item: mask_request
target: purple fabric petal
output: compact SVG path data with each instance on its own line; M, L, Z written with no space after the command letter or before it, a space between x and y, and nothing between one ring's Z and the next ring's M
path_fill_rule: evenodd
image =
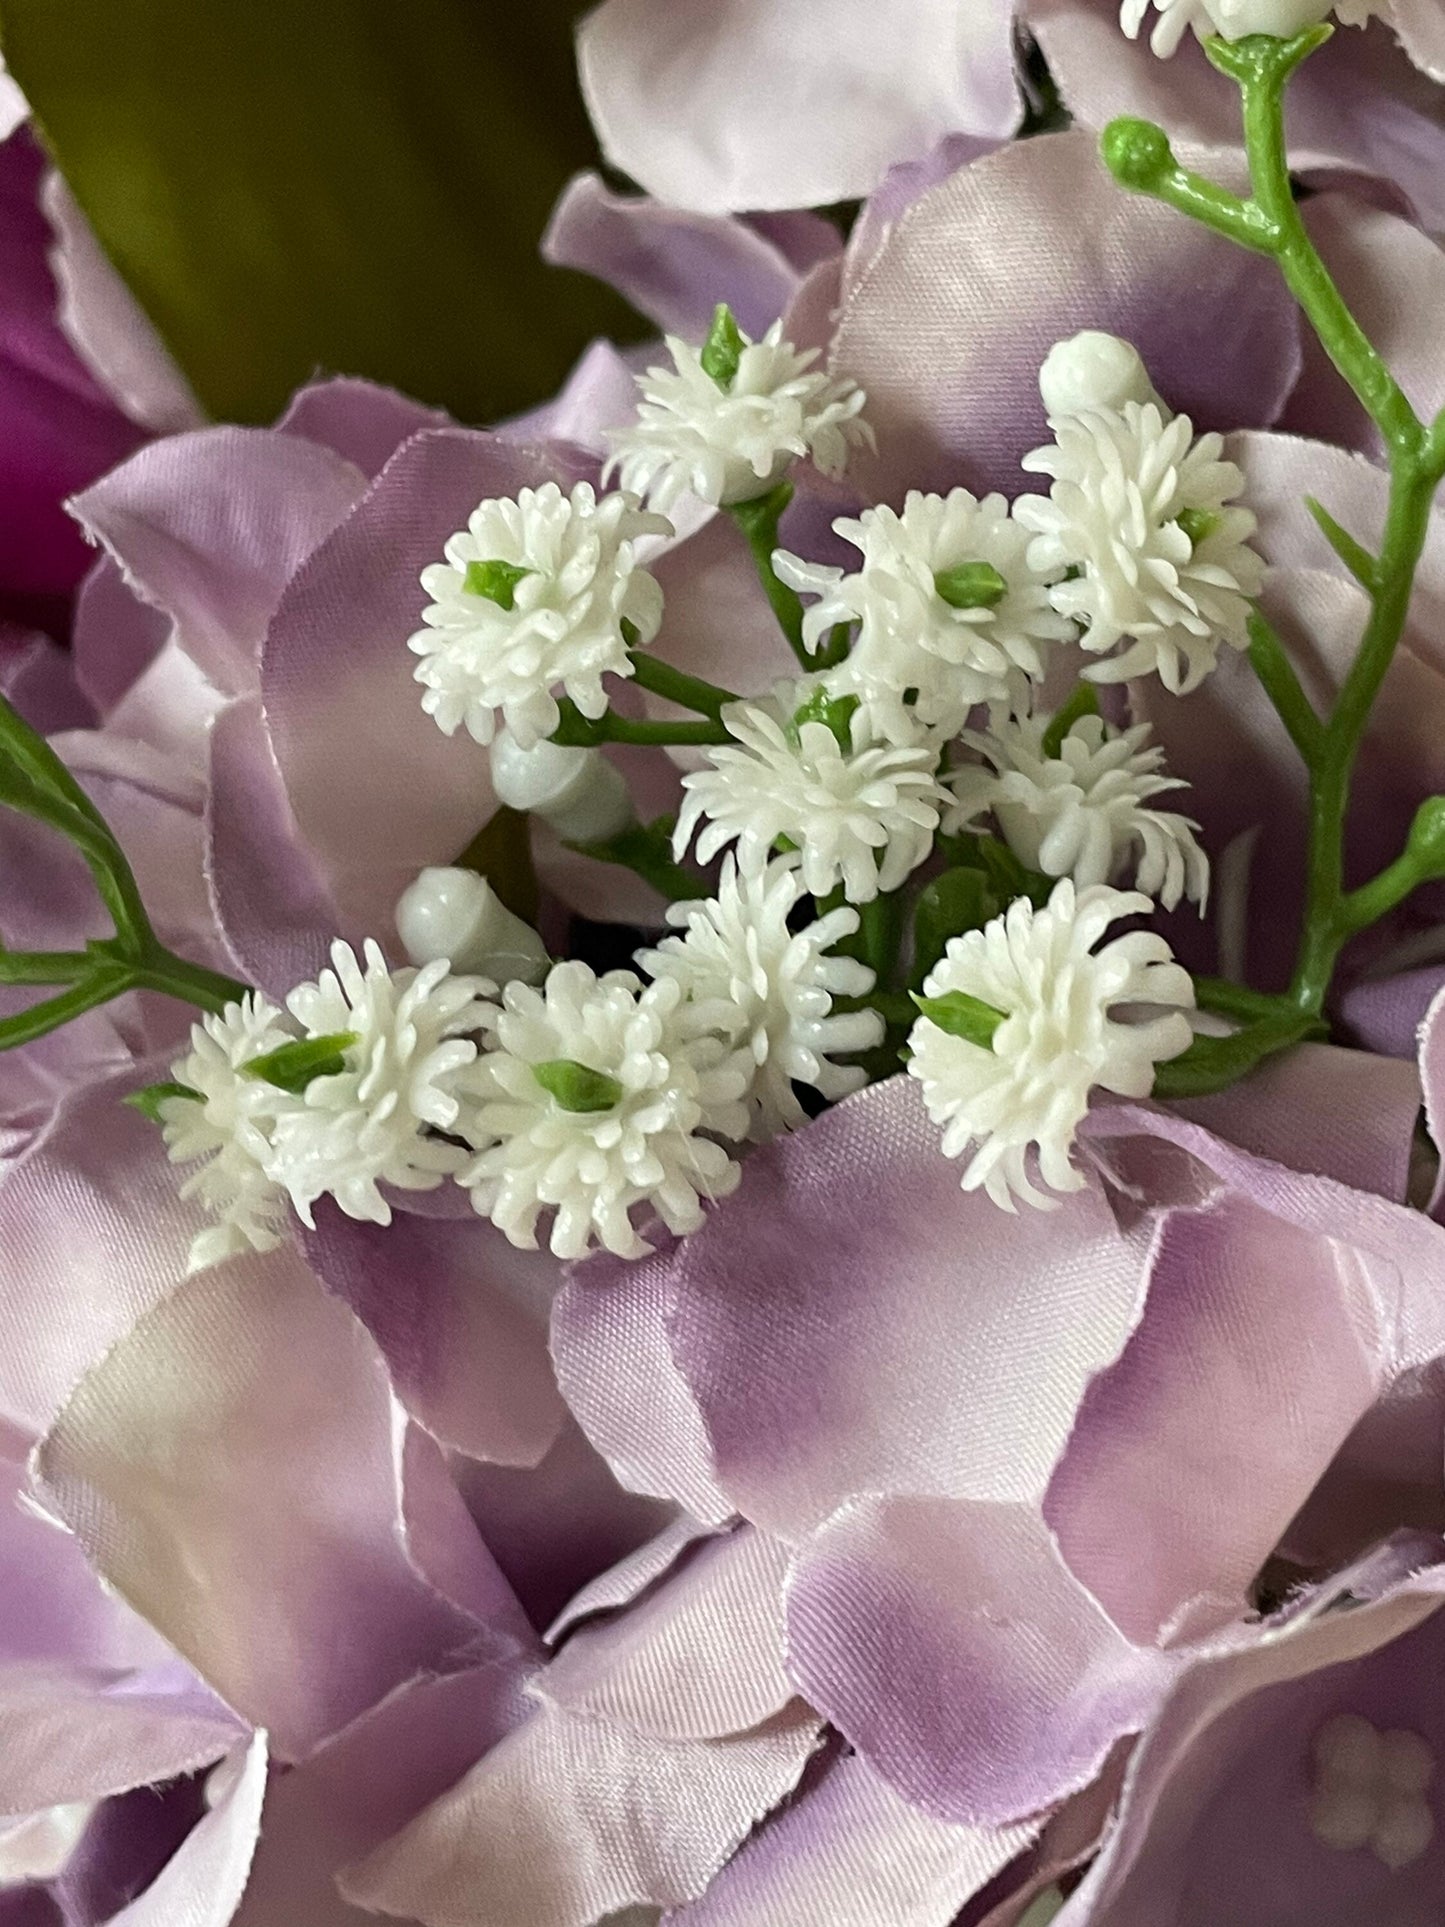
M1055 1213L1004 1214L984 1196L960 1191L958 1165L943 1156L914 1081L901 1076L859 1094L748 1160L740 1190L677 1248L659 1284L674 1299L669 1321L673 1348L711 1439L719 1483L743 1514L784 1537L804 1533L853 1494L871 1490L1010 1499L1042 1494L1089 1376L1116 1357L1139 1316L1152 1260L1150 1227L1120 1228L1099 1188L1079 1192ZM634 1397L645 1412L651 1389L640 1385Z
M1382 22L1364 32L1339 30L1332 43L1310 59L1290 89L1291 160L1296 170L1318 179L1349 171L1395 182L1414 203L1426 229L1445 227L1445 131L1439 123L1437 90L1410 63ZM1190 36L1171 60L1158 60L1149 49L1146 35L1131 43L1119 29L1117 0L1028 0L1027 15L1069 109L1084 126L1097 130L1118 114L1137 115L1163 123L1177 144L1234 150L1241 145L1239 98L1234 86L1209 68L1201 49Z
M23 127L0 145L0 431L0 496L6 507L0 526L0 619L54 623L64 614L64 601L90 563L84 540L61 506L67 497L130 453L144 436L100 387L66 339L57 321L57 292L47 260L51 234L37 201L45 166L39 145Z
M76 682L72 655L43 634L9 629L0 623L0 691L32 727L47 735L58 731L91 727L97 718Z
M1207 1209L1173 1214L1164 1227L1147 1309L1123 1356L1086 1391L1072 1438L1050 1485L1045 1511L1069 1566L1127 1635L1144 1644L1161 1636L1195 1600L1222 1602L1195 1608L1194 1615L1242 1611L1248 1585L1383 1384L1384 1324L1393 1310L1389 1281L1373 1273L1358 1253L1284 1222L1242 1198L1225 1195Z
M60 174L51 170L44 183L40 199L56 240L50 257L59 292L59 323L84 365L133 422L159 435L202 427L206 418L191 388L130 289L102 249L92 228Z
M444 411L428 407L388 387L357 377L335 377L308 384L297 391L277 424L278 431L324 445L356 467L371 482L399 448L415 434L451 425Z
M218 1768L228 1782L222 1795L198 1823L163 1870L142 1895L114 1917L113 1927L229 1927L246 1887L259 1836L263 1801L267 1785L267 1753L265 1735L259 1734Z
M562 193L541 244L543 257L555 265L583 271L609 283L662 330L693 341L706 337L716 303L726 300L744 332L757 339L781 316L799 285L799 270L765 234L741 220L725 216L690 214L657 201L613 193L594 172L577 175Z
M1034 1507L924 1498L868 1498L846 1506L800 1553L788 1592L789 1667L803 1692L905 1798L944 1820L985 1827L1005 1826L1049 1808L1091 1782L1122 1735L1140 1729L1178 1664L1167 1654L1131 1645L1068 1570Z
M1438 1565L1371 1601L1363 1575L1347 1572L1320 1592L1311 1610L1274 1635L1199 1661L1182 1676L1130 1766L1119 1824L1061 1919L1079 1927L1154 1927L1165 1919L1229 1920L1231 1927L1275 1927L1288 1918L1344 1927L1372 1918L1427 1921L1445 1886L1445 1841L1438 1830L1424 1854L1393 1871L1371 1852L1334 1850L1317 1839L1310 1824L1314 1738L1326 1720L1341 1713L1362 1716L1380 1729L1413 1731L1438 1753L1445 1739L1441 1697L1435 1687L1444 1648L1440 1606L1445 1574ZM1349 1610L1330 1610L1332 1602L1349 1595L1366 1600Z
M474 1217L452 1223L397 1213L389 1228L357 1223L333 1209L321 1208L315 1233L305 1234L306 1256L319 1278L358 1315L385 1356L399 1397L416 1419L443 1442L477 1458L515 1467L537 1465L560 1433L565 1411L548 1356L546 1314L561 1269L548 1253L520 1252Z
M1384 978L1367 980L1349 988L1340 1000L1339 1015L1353 1040L1364 1050L1413 1060L1419 1044L1420 1030L1434 1000L1445 981L1445 963L1438 963Z
M70 1523L98 1568L243 1714L270 1729L282 1757L300 1756L398 1684L483 1630L423 1582L403 1551L394 1405L381 1359L353 1315L323 1292L292 1253L283 1251L196 1275L177 1287L82 1381L40 1450L39 1469L48 1504Z
M713 1537L711 1530L686 1514L680 1514L653 1537L579 1590L547 1629L546 1641L556 1648L577 1625L596 1615L629 1605L674 1566L695 1543Z
M657 358L655 344L620 352L610 341L598 338L587 347L557 394L541 405L497 427L496 434L503 441L529 445L553 442L572 446L601 462L610 451L606 430L622 426L634 418L638 397L635 376Z
M184 647L219 687L234 694L254 689L260 640L289 580L306 557L336 528L361 496L365 479L351 463L317 444L263 430L222 427L170 438L146 449L76 499L73 509L82 524L120 564L136 594L171 617Z
M230 704L216 719L210 734L210 780L206 811L206 873L216 919L236 966L247 980L278 999L326 966L332 940L341 933L357 941L373 932L342 929L341 922L309 851L304 846L283 784L259 698Z
M352 514L292 577L266 636L261 689L276 755L298 825L333 894L346 929L365 930L386 942L396 900L422 867L451 861L483 824L492 809L486 752L463 732L447 739L422 709L406 639L418 627L425 598L417 578L481 499L552 479L571 480L550 456L479 432L440 430L416 436L396 453ZM289 438L276 438L292 449L312 446Z
M361 1927L376 1917L344 1901L334 1882L339 1867L376 1847L442 1794L531 1710L520 1692L522 1675L515 1664L493 1665L403 1688L282 1777L274 1778L267 1795L261 1839L235 1927Z
M661 201L703 212L819 206L869 193L893 163L920 158L944 135L960 131L1002 139L1014 130L1020 112L1012 58L1012 0L977 0L965 9L943 0L778 0L764 11L744 0L678 7L665 0L607 0L583 24L579 38L580 78L607 157Z
M546 1703L578 1715L628 1727L661 1740L720 1739L759 1726L782 1711L794 1694L786 1672L782 1594L788 1554L779 1544L745 1526L695 1547L664 1580L624 1612L576 1632L536 1681L535 1691Z
M451 1790L384 1846L342 1874L342 1891L363 1907L438 1927L586 1927L627 1904L675 1906L696 1897L754 1824L793 1789L817 1740L817 1721L793 1710L749 1734L722 1741L665 1742L613 1724L546 1709L504 1740Z
M913 203L846 287L831 362L866 388L878 453L859 452L849 467L854 481L873 497L899 501L908 487L1021 490L1020 457L1048 439L1037 373L1050 346L1083 327L1109 330L1136 342L1164 398L1204 427L1225 429L1274 421L1299 372L1299 319L1273 266L1201 230L1161 206L1120 193L1085 134L1048 135L1001 149L954 174Z
M528 1659L540 1653L540 1641L467 1511L442 1450L433 1438L416 1425L407 1425L402 1455L402 1506L407 1550L414 1568L443 1596L487 1629L487 1645Z
M757 1833L713 1881L704 1897L678 1915L679 1927L776 1927L779 1922L825 1921L832 1927L949 1927L961 1905L1034 1838L1033 1828L979 1829L941 1821L906 1803L856 1755L832 1766L823 1780Z
M131 590L118 564L106 554L94 563L77 596L72 640L77 682L102 718L116 705L163 648L173 627L165 612L140 600Z

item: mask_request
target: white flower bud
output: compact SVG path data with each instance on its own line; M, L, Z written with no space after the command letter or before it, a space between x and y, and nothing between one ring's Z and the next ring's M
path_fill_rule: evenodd
M508 730L497 734L491 749L491 769L494 791L503 805L539 816L567 841L603 841L621 832L635 820L631 797L623 774L599 750L561 746L545 740L530 749L523 749Z
M455 971L487 977L500 984L519 979L530 984L542 981L550 964L546 949L536 931L502 903L489 883L475 872L455 867L430 867L423 870L399 899L394 916L398 933L410 960L419 967L446 958Z
M1054 344L1040 370L1039 385L1049 419L1054 420L1098 409L1120 410L1126 402L1159 402L1149 375L1137 348L1125 340L1102 331L1087 330Z
M1205 0L1206 10L1221 34L1227 39L1234 40L1248 35L1259 34L1288 38L1326 19L1332 10L1332 0Z

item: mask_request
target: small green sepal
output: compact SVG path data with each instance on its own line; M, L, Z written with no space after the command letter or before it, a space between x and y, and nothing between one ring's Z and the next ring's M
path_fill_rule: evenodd
M1186 506L1176 519L1178 525L1189 540L1193 549L1197 550L1220 526L1220 515L1213 511Z
M1064 742L1076 723L1087 717L1099 715L1099 705L1096 685L1087 681L1081 681L1066 701L1052 717L1044 732L1041 745L1043 753L1050 760L1058 760Z
M600 1113L612 1110L623 1096L623 1085L616 1079L572 1059L545 1060L532 1066L534 1077L563 1110L581 1114Z
M715 309L710 330L700 352L700 366L724 393L730 392L739 367L743 352L747 344L728 305L720 302Z
M251 1080L267 1082L290 1094L301 1094L315 1078L340 1074L347 1068L344 1052L358 1041L356 1033L335 1033L288 1043L241 1066L241 1074Z
M1211 36L1203 42L1206 56L1214 67L1243 86L1283 80L1304 60L1332 38L1335 30L1330 22L1321 22L1287 38L1263 34L1247 35L1231 42L1220 36Z
M126 1096L122 1101L128 1106L136 1110L153 1123L163 1123L162 1105L169 1100L180 1099L203 1102L202 1094L182 1083L174 1081L163 1081L142 1088Z
M995 608L1008 592L1008 582L992 564L981 560L962 564L934 574L935 593L949 606L961 610Z
M1005 1019L1004 1013L965 992L952 990L939 997L930 997L914 993L912 1000L922 1016L942 1030L986 1049L992 1049L994 1036Z
M800 706L786 726L785 734L790 744L795 748L800 746L802 728L809 723L818 722L825 725L846 754L852 747L851 720L860 707L860 699L855 695L831 696L825 689L818 689Z
M466 592L491 601L505 611L511 612L515 605L516 584L536 571L500 560L473 561L467 564L463 585Z

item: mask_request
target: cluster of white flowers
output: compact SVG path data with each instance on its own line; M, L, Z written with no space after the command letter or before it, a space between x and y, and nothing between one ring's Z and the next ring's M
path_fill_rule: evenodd
M780 322L773 324L761 341L752 342L735 330L733 351L716 374L705 365L707 350L667 336L674 368L653 367L636 379L643 398L634 421L612 434L608 473L617 470L624 488L666 510L688 491L705 503L727 507L765 495L780 482L795 459L810 459L825 476L842 475L852 445L871 441L871 431L862 416L866 395L852 380L816 370L817 350L800 351L782 337Z
M1255 34L1287 38L1328 19L1332 13L1345 25L1363 26L1374 17L1387 11L1386 0L1122 0L1121 23L1129 38L1137 38L1152 3L1159 14L1151 35L1150 46L1160 57L1170 57L1191 28L1200 39L1216 33L1231 41Z
M603 675L631 676L630 644L650 642L660 626L663 598L658 582L637 563L635 544L643 537L671 535L673 527L663 516L642 511L635 496L614 492L599 499L590 485L581 481L566 496L555 483L479 504L464 530L445 542L445 561L425 568L420 582L432 600L408 646L421 658L414 673L424 688L422 706L450 736L463 724L478 743L492 742L499 713L523 749L548 736L559 723L558 687L590 718L602 716L607 706Z

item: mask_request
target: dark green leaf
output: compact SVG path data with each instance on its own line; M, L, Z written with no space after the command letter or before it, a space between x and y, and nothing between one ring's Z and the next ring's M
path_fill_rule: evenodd
M455 867L469 869L486 879L503 905L527 923L534 923L538 912L539 889L530 846L531 823L529 815L504 806L497 809L470 844L454 859Z
M570 1059L547 1060L532 1066L535 1079L565 1111L584 1114L600 1113L613 1109L623 1095L623 1086L615 1078Z
M262 1055L242 1065L242 1074L249 1079L267 1082L290 1094L300 1094L316 1078L337 1075L346 1069L344 1051L358 1041L355 1033L344 1032L297 1040Z
M166 1081L149 1085L126 1096L122 1102L138 1111L154 1123L164 1122L161 1107L167 1100L182 1099L202 1102L201 1094L190 1087L176 1081Z
M999 914L1000 904L983 870L972 868L954 868L937 877L919 894L914 917L914 962L912 980L919 988L943 955L950 938L981 927Z
M572 42L575 0L541 0L505 8L461 0L242 0L0 0L0 28L6 58L91 223L213 414L230 420L270 420L317 367L374 377L473 421L490 421L550 394L587 341L597 333L640 333L616 297L580 277L545 267L536 244L563 182L596 155L576 86Z

